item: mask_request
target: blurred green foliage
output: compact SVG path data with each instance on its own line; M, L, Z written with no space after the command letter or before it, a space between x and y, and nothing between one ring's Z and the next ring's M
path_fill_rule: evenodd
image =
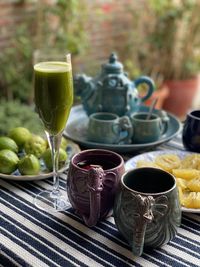
M11 45L4 49L2 53L0 53L1 70L0 75L0 87L2 88L0 91L0 96L6 98L7 100L18 99L24 103L30 103L32 100L32 54L34 49L34 45L29 27L30 27L30 22L25 23L27 24L23 24L16 28L15 36L11 39Z
M49 4L39 0L31 2L35 7L35 14L32 16L27 16L26 20L17 26L14 34L11 40L11 44L3 50L0 54L1 69L0 76L0 97L9 100L7 101L17 99L23 103L32 104L33 102L33 86L32 81L33 71L34 51L41 48L45 51L47 48L47 52L63 54L67 51L70 51L73 56L83 53L86 46L87 41L84 29L84 22L86 11L85 4L85 0L81 1L75 0L56 0ZM27 1L20 1L23 8Z
M34 110L34 108L25 104L19 103L21 102L17 100L13 101L0 100L0 135L5 135L13 128L20 126L27 128L32 132L36 134L40 134L43 135L44 133L44 129L42 124L37 114Z
M46 48L49 52L50 48L54 53L57 52L61 53L63 52L70 51L71 54L75 55L80 54L85 51L85 49L87 46L87 38L85 30L85 23L87 16L87 1L83 0L82 1L74 0L55 0L53 5L38 4L38 17L40 22L38 24L38 34L37 39L39 47Z
M162 84L163 80L174 79L187 79L197 75L200 70L200 21L199 17L200 9L200 0L182 0L178 1L172 0L146 0L136 9L130 10L134 23L133 29L130 33L130 39L125 47L128 58L125 65L132 76L144 74L151 76L155 80L157 84Z
M81 1L75 0L56 0L49 4L43 1L32 1L25 0L15 2L23 8L30 1L35 9L35 14L25 16L25 21L16 26L15 33L11 39L10 45L1 51L0 56L1 71L0 72L0 99L4 99L0 103L0 134L6 134L12 127L21 126L27 127L31 131L39 134L44 132L40 121L32 106L34 105L33 100L33 74L34 52L38 49L42 49L48 53L59 53L60 56L68 51L74 56L83 53L86 47L87 42L84 27L84 21L86 13L85 0Z

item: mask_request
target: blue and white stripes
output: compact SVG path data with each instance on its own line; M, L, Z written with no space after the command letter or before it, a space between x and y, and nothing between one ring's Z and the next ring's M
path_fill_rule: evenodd
M143 255L138 258L133 257L130 248L118 232L114 223L113 217L108 218L92 228L88 228L78 216L74 212L71 208L64 212L52 213L44 212L37 209L33 203L33 199L40 190L49 188L53 185L51 179L32 182L26 182L10 181L1 179L0 182L0 267L25 267L33 266L36 267L51 267L89 266L93 267L108 266L126 267L135 266L185 266L189 267L194 266L200 266L200 214L184 213L182 220L182 224L175 239L161 248L153 250L145 249ZM181 149L179 142L175 138L173 145L177 150L178 145ZM61 179L62 190L65 191L65 180ZM171 149L170 144L161 146L165 148Z

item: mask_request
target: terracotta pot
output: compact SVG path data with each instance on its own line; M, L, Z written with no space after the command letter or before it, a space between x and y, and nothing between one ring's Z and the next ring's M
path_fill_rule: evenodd
M185 118L186 115L189 110L192 106L193 102L198 90L199 82L198 76L191 79L185 80L171 80L165 81L165 83L169 89L169 94L167 98L165 100L163 105L163 109L172 113L178 117L181 118Z
M169 94L169 90L167 86L165 85L163 85L163 86L154 92L150 98L146 101L145 100L145 105L150 106L155 98L156 100L157 98L157 102L155 108L160 109L162 109L164 101L168 96Z

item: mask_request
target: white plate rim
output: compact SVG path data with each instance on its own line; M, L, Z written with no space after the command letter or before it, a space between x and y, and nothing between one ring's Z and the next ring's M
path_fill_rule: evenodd
M53 176L53 172L43 173L42 172L36 175L25 175L9 174L11 175L0 173L0 178L8 180L23 181L27 181L40 180L48 178L52 176ZM59 170L58 173L61 173L65 171L68 167L68 165L66 165L66 166Z
M125 170L128 171L135 168L136 164L137 161L141 159L152 158L152 160L155 156L163 154L175 154L181 157L185 156L186 155L194 153L192 152L182 150L178 151L179 150L155 150L157 151L152 151L144 153L134 156L128 160L126 161L125 166ZM196 209L181 207L182 212L191 213L200 213L200 209Z

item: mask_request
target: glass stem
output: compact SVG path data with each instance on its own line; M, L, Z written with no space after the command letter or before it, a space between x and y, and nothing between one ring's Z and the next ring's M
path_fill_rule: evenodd
M58 166L59 160L59 150L62 136L62 132L56 135L52 135L47 132L45 132L48 140L49 146L51 150L52 161L53 169L53 189L51 193L52 197L57 197L60 195L59 184Z

